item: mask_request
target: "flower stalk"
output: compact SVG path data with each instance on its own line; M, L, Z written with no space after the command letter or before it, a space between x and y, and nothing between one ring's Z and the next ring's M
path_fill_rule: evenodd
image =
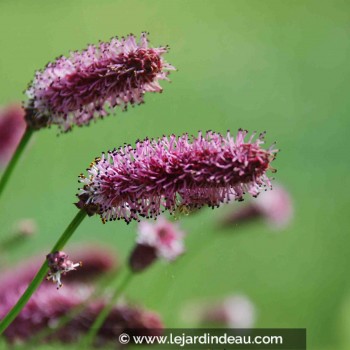
M1 321L0 324L0 336L15 319L27 303L35 291L36 291L47 274L49 269L47 262L45 261L38 272L21 297L15 305ZM63 233L54 246L51 251L52 253L58 251L62 249L71 237L77 228L86 216L86 212L84 210L80 210Z
M16 150L6 168L0 180L0 198L10 178L12 173L18 162L22 154L28 143L31 138L34 131L31 127L27 127L25 132L22 137L20 142L16 149Z
M147 222L143 222L139 224L138 233L135 246L129 255L128 264L128 268L122 281L115 291L109 302L101 311L95 320L88 333L82 340L83 348L87 348L92 345L96 336L123 292L127 287L132 279L135 275L142 272L149 267L160 258L169 261L174 261L185 252L183 241L184 233L174 224L162 217L156 223L151 224ZM110 285L116 285L114 279Z
M128 286L132 279L135 274L129 269L128 269L119 287L115 291L109 302L101 311L95 320L86 336L82 340L82 348L86 349L93 343L94 339L103 325L103 324L112 310L121 295Z

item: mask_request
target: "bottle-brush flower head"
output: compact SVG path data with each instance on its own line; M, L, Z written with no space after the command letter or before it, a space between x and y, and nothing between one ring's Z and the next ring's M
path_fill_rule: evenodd
M148 46L147 33L142 33L138 43L132 33L125 38L113 38L108 42L101 42L98 46L90 45L82 52L72 52L69 57L62 56L47 65L45 69L37 72L34 79L27 89L26 116L27 123L35 130L55 124L63 131L69 131L74 124L80 126L89 124L92 120L106 116L109 108L119 106L125 109L129 105L144 103L144 93L149 92L162 92L162 88L159 83L160 80L168 80L169 71L176 69L163 59L163 55L168 51L168 47L161 47L153 48Z
M80 181L83 185L78 195L79 199L77 206L86 210L89 215L99 213L103 221L119 219L123 219L128 223L141 217L151 218L156 217L165 209L173 213L179 208L199 208L203 206L218 207L221 203L228 202L233 199L242 201L244 193L248 192L256 197L263 188L271 185L266 173L271 168L270 164L275 157L277 151L273 145L268 149L262 148L264 133L254 140L255 133L246 141L247 131L239 130L236 137L232 136L229 131L225 137L219 133L209 131L204 135L200 132L191 138L186 133L179 137L173 135L156 139L147 139L137 142L133 149L129 144L104 154L93 162L88 170L88 176L80 175Z

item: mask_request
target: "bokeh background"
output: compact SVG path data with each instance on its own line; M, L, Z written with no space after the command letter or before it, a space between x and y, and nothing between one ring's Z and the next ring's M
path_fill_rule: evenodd
M161 313L167 327L188 327L180 312L186 304L196 300L217 300L230 294L243 293L253 301L258 311L257 327L307 327L308 349L350 349L349 226L349 191L347 181L350 169L348 144L350 99L350 5L349 1L305 0L137 0L120 1L104 0L18 1L0 0L1 53L0 58L0 104L23 100L23 92L35 71L57 56L113 36L149 30L151 45L170 44L171 50L166 59L180 70L171 74L172 84L163 83L164 94L146 95L146 104L59 137L55 128L39 132L22 159L0 203L0 234L6 236L18 218L35 218L40 228L39 234L12 254L5 257L8 264L36 255L44 256L77 211L73 204L78 185L77 177L100 152L146 137L211 129L222 132L242 128L267 132L267 144L277 141L282 150L274 164L278 171L276 178L291 192L295 208L295 217L290 227L275 234L262 222L219 230L216 223L228 208L217 210L203 210L198 214L181 219L180 224L187 233L187 254L174 265L158 264L135 280L128 290L127 297ZM127 257L135 238L136 224L126 225L120 222L102 225L97 216L84 221L66 250L86 242L105 243L116 250L122 259Z

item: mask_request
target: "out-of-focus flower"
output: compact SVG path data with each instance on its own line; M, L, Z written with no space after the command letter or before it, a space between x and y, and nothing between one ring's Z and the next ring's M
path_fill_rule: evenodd
M22 219L17 222L16 223L13 230L15 234L16 234L22 237L30 237L34 235L37 231L38 229L36 221L33 219Z
M47 276L47 280L51 280L56 284L58 289L63 285L61 281L61 275L63 275L70 271L77 270L75 269L83 264L81 262L75 263L69 259L67 254L61 251L56 251L56 252L48 254L46 257L47 262L50 270Z
M118 305L114 307L100 329L95 342L96 345L102 345L108 342L111 342L115 344L115 341L121 334L126 332L131 337L140 335L147 336L158 336L162 334L164 327L160 315L154 311L146 310L140 307L129 306L124 304L125 305ZM81 315L81 319L84 323L78 320L78 328L81 323L84 327L83 332L87 332L100 312L105 307L105 303L100 303L100 305L95 308L90 307ZM70 327L69 331L72 336L76 338L74 330Z
M272 169L270 165L277 152L273 145L267 150L262 148L264 133L253 142L254 134L246 141L247 131L239 130L236 139L228 132L226 137L214 132L209 131L204 135L200 132L198 136L190 139L187 133L179 137L174 135L156 140L137 141L135 149L128 145L102 155L93 162L88 170L89 176L80 175L80 182L84 185L78 196L80 200L76 205L80 208L85 208L89 215L99 213L103 221L121 219L128 223L132 220L137 220L141 217L151 218L158 216L163 208L173 213L180 207L186 207L190 210L199 208L206 205L213 208L232 199L242 200L245 192L249 192L252 196L257 196L263 187L270 186L270 181L266 174L267 170Z
M74 124L80 126L89 124L93 120L106 116L109 108L120 106L125 109L129 105L140 104L144 102L144 93L149 92L163 92L158 80L168 80L169 71L176 69L162 59L163 54L168 51L168 47L149 48L146 32L141 34L140 42L137 43L135 36L131 34L125 38L113 38L108 42L102 42L97 46L89 45L87 49L81 52L72 52L68 58L62 56L56 59L53 63L49 63L43 71L38 71L35 76L27 91L28 98L26 118L29 125L36 130L56 123L63 131L69 131Z
M129 262L131 268L135 273L143 270L152 264L158 257L169 261L175 260L180 255L184 253L184 247L183 240L184 234L178 227L178 225L170 222L163 217L161 217L156 223L142 222L139 225L137 244L130 257Z
M115 257L115 253L104 247L94 246L93 248L89 246L79 247L79 252L75 249L73 255L83 262L84 266L78 269L72 274L67 274L64 280L69 281L68 285L74 282L81 283L92 280L106 273L117 270L118 266L117 261ZM25 264L21 263L18 266L3 272L0 277L0 309L1 307L1 297L9 290L16 291L30 283L36 274L42 263L42 258L36 258L34 259L29 259ZM43 284L49 285L50 289L53 286L44 280ZM92 269L88 269L89 266L93 267ZM57 292L55 288L53 292ZM2 285L5 288L1 288Z
M88 282L95 278L99 277L104 273L114 271L118 269L119 265L118 261L118 257L115 251L107 249L106 247L100 247L97 245L92 246L88 245L82 247L80 244L79 248L73 249L71 253L75 258L75 260L83 262L78 270L72 274L67 274L65 277L65 281L75 281Z
M0 166L4 166L10 160L16 149L25 131L26 127L26 123L24 117L24 111L20 105L14 104L0 110Z
M219 302L212 303L204 302L197 302L186 305L186 309L183 310L183 318L188 321L188 319L192 323L208 326L208 325L217 327L217 326L229 328L253 328L256 320L256 312L255 307L251 300L246 295L232 295Z
M69 285L57 291L52 286L47 283L43 283L35 293L15 320L7 329L3 335L10 343L24 341L35 335L38 332L57 323L58 319L86 301L92 292L91 288L85 285ZM1 287L1 298L0 317L3 317L17 301L26 288L26 284L19 284L16 290L4 290L5 286Z
M36 222L32 219L23 219L16 222L10 235L0 240L0 251L8 252L12 249L16 248L27 239L36 234L37 228Z
M273 191L268 191L264 193L261 197L257 198L256 205L264 216L270 225L276 228L282 228L288 225L291 220L293 216L293 206L292 201L290 195L287 190L280 186L274 186Z
M109 300L101 299L89 301L93 291L93 287L85 282L91 282L93 277L97 277L96 268L90 279L86 279L88 271L81 273L82 269L78 269L74 274L75 278L62 289L55 290L48 282L44 281L12 324L5 330L4 337L11 343L26 341L37 333L49 327L55 329L59 323L59 318L74 312L71 320L61 328L59 328L48 337L42 340L49 341L74 342L89 330L100 311L105 307ZM116 305L111 311L107 319L102 326L97 336L98 344L114 342L118 335L127 330L132 330L135 335L159 335L163 327L161 320L158 314L139 307L134 307L127 305ZM23 293L37 271L40 261L36 260L21 265L2 274L0 278L0 320L12 308ZM111 264L112 259L110 251L100 247L85 247L77 257L81 258L88 265L93 265L94 261L101 268L100 275L109 270L115 270L115 265ZM85 308L76 312L76 308L82 304L86 304ZM103 253L110 259L102 259ZM55 263L60 265L59 260Z
M228 226L244 222L248 222L261 217L265 219L270 226L275 229L283 229L289 224L293 216L293 204L290 195L286 189L280 185L275 185L272 191L263 192L257 199L253 200L247 205L244 207L237 209L225 217L223 221L224 226Z
M202 316L202 323L216 323L225 326L229 328L252 328L254 325L256 317L256 313L255 308L253 304L246 296L242 295L236 295L229 297L224 300L216 305L205 310Z
M88 301L93 289L85 284L78 283L69 285L62 289L56 291L46 284L42 285L32 297L28 303L13 323L9 326L4 335L7 340L12 343L25 341L44 329L49 328L55 328L60 318L68 314L82 304L87 303L85 309L74 314L71 320L61 328L59 328L49 336L42 340L46 341L75 342L83 335L88 332L95 319L101 311L106 306L107 300ZM135 335L139 334L146 335L159 335L163 327L161 320L158 314L138 307L133 307L126 305L116 305L111 311L108 317L99 331L96 341L99 345L110 342L115 342L119 335L127 330L132 329ZM1 302L0 313L1 318L5 313L21 294L8 290ZM24 286L18 290L24 290Z

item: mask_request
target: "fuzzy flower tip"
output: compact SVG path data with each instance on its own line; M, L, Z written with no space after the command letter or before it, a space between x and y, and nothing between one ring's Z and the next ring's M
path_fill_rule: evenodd
M50 270L47 276L47 280L51 280L56 284L58 290L63 285L61 281L61 275L66 273L70 271L76 270L76 268L82 266L81 262L77 263L73 263L72 261L68 259L68 255L61 251L56 251L56 252L48 254L46 257L47 262Z
M142 222L140 223L138 231L137 244L130 257L129 262L131 269L136 272L141 271L148 267L158 258L164 259L169 261L173 261L180 255L184 253L184 246L183 241L184 233L179 229L177 225L170 222L163 217L161 217L156 223Z
M247 191L254 196L258 195L262 188L271 185L266 173L268 169L274 170L270 165L277 152L273 144L269 149L262 149L264 133L254 140L255 132L250 138L246 140L247 131L239 130L235 138L228 132L226 136L210 131L203 135L200 131L198 136L190 138L187 133L179 137L173 136L157 139L147 139L137 142L135 149L128 145L102 155L93 162L88 170L89 176L80 175L80 181L84 186L80 189L78 207L85 208L89 215L96 213L100 214L103 222L110 220L123 219L128 223L133 220L138 220L142 217L150 218L158 216L162 210L167 210L171 213L176 213L184 208L192 210L205 206L218 207L221 203L228 202L232 199L241 200Z
M62 56L56 59L53 63L49 63L43 71L38 71L33 81L26 92L29 99L27 103L27 123L35 130L55 124L64 132L70 130L73 125L86 125L97 118L106 116L108 108L119 106L126 109L128 105L140 104L144 102L144 93L149 92L162 92L159 80L168 80L169 71L176 69L163 59L162 55L168 51L168 47L149 48L146 32L142 34L138 43L135 36L131 34L125 38L112 38L110 42L101 42L98 46L90 45L83 52L72 52L68 58Z
M24 116L24 112L20 105L15 104L0 110L0 165L6 165L11 158L17 147L25 131L26 127Z

